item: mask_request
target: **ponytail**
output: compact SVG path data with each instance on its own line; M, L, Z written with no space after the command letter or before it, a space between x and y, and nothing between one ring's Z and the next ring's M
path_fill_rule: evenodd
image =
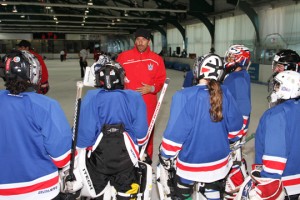
M223 102L222 95L222 90L219 82L215 81L217 80L210 79L209 81L208 79L208 85L207 83L209 93L210 95L210 104L211 106L209 111L210 113L211 120L214 122L218 122L222 120L223 119L222 108L222 100Z

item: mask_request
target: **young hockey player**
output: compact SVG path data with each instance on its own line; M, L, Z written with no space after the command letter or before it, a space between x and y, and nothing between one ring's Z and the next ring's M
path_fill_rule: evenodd
M60 190L59 183L58 168L62 168L68 164L70 160L70 153L72 138L71 128L58 102L46 96L36 93L41 79L41 67L39 63L33 55L25 51L13 51L6 55L5 60L0 69L1 77L5 77L5 82L6 90L0 90L0 124L1 128L0 137L0 159L2 163L0 167L0 199L21 200L28 200L37 199L50 200L56 197Z
M299 72L299 65L300 59L299 55L294 51L289 49L286 49L279 51L274 57L272 64L272 69L276 76L279 72L280 72L288 70L295 71Z
M122 67L117 63L107 58L102 56L93 66L96 78L96 86L100 89L88 91L82 102L79 123L79 131L77 145L80 148L89 148L91 155L86 158L85 164L94 187L96 195L100 194L108 184L112 185L118 192L117 199L132 199L139 192L139 181L136 175L137 171L139 156L139 147L144 144L143 142L146 136L148 127L147 122L146 107L141 95L137 92L132 90L123 90L124 84L125 73ZM103 63L100 59L104 60ZM98 198L100 199L104 196Z
M274 90L273 92L276 96L279 103L275 106L267 110L262 116L256 131L255 142L255 165L261 165L260 170L254 170L252 173L252 187L247 187L251 189L247 198L253 199L276 200L284 199L284 195L286 200L298 200L300 193L300 185L299 181L300 175L300 156L299 158L300 150L299 142L300 140L300 129L299 125L300 113L300 74L293 71L284 71L277 74L274 78ZM282 183L284 187L283 190Z
M250 120L251 106L251 88L250 77L247 71L247 69L250 64L250 52L248 48L243 45L232 45L225 54L224 61L224 66L226 74L223 84L228 88L235 100L243 116L244 122L242 131L235 134L238 134L230 137L236 137L236 142L231 144L231 149L235 151L232 154L234 161L236 161L231 170L227 178L225 190L228 194L225 199L232 199L236 195L236 191L243 182L247 175L248 176L246 168L246 161L242 157L242 145L246 136Z
M239 110L233 97L225 86L221 86L218 81L223 72L223 64L221 58L217 55L213 54L209 54L197 59L198 62L195 66L195 75L198 81L198 85L186 88L175 93L172 100L170 116L166 129L164 132L161 146L160 157L161 164L168 170L172 161L176 159L175 196L171 199L192 199L193 187L195 182L203 183L200 191L204 194L207 199L222 199L221 194L216 188L221 185L220 181L227 175L232 165L230 154L229 135L237 136L235 133L241 130L243 123L243 118ZM235 136L230 138L235 139Z
M239 132L237 136L240 138L247 134L248 127L250 119L251 107L251 92L250 77L247 71L247 68L250 62L250 52L248 48L243 45L232 45L228 50L225 55L225 61L224 66L226 74L227 74L223 82L223 83L229 90L236 101L239 108L243 116L244 120L244 124L243 131Z
M295 71L299 72L300 70L299 63L300 65L300 56L294 51L289 49L286 49L279 51L274 57L272 64L272 69L273 73L268 81L268 86L269 84L268 91L269 92L274 95L274 93L272 93L273 89L273 78L280 72L288 70ZM272 97L272 95L268 95L270 96L268 97L270 102L269 105L271 107L275 105L275 103L277 100L276 96Z

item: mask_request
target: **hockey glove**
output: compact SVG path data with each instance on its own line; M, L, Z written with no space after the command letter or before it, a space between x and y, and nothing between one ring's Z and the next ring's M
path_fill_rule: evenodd
M69 166L67 166L60 170L59 174L61 182L60 183L61 192L64 193L75 193L80 190L83 186L83 182L81 177L80 172L78 168L74 168L73 173L71 176L69 173Z
M159 160L162 166L167 170L174 169L175 167L175 158L166 158L160 154L159 155Z
M285 194L282 182L280 179L278 179L264 178L260 177L260 172L256 170L255 170L251 172L251 177L253 181L252 189L250 190L249 195L249 199L252 200L282 200L285 198Z
M140 158L141 161L146 163L150 165L152 164L152 160L148 154L149 153L145 152L144 153L141 159Z

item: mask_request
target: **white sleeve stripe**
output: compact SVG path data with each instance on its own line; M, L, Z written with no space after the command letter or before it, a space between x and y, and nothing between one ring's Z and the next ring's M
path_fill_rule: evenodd
M282 163L286 163L287 159L285 158L274 156L263 155L262 160L267 160L274 161Z
M174 142L174 141L169 140L165 138L163 138L163 142L167 144L168 145L177 147L181 148L182 146L182 144Z

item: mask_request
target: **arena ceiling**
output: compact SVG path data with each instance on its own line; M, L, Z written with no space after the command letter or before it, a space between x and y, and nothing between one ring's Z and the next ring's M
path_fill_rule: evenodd
M137 27L148 27L154 29L164 29L168 24L179 25L195 19L211 24L213 17L230 14L236 12L241 2L250 8L255 8L265 6L269 6L273 7L285 4L295 3L299 0L12 0L0 0L0 33L35 33L46 32L86 34L120 34L124 35L133 33Z

